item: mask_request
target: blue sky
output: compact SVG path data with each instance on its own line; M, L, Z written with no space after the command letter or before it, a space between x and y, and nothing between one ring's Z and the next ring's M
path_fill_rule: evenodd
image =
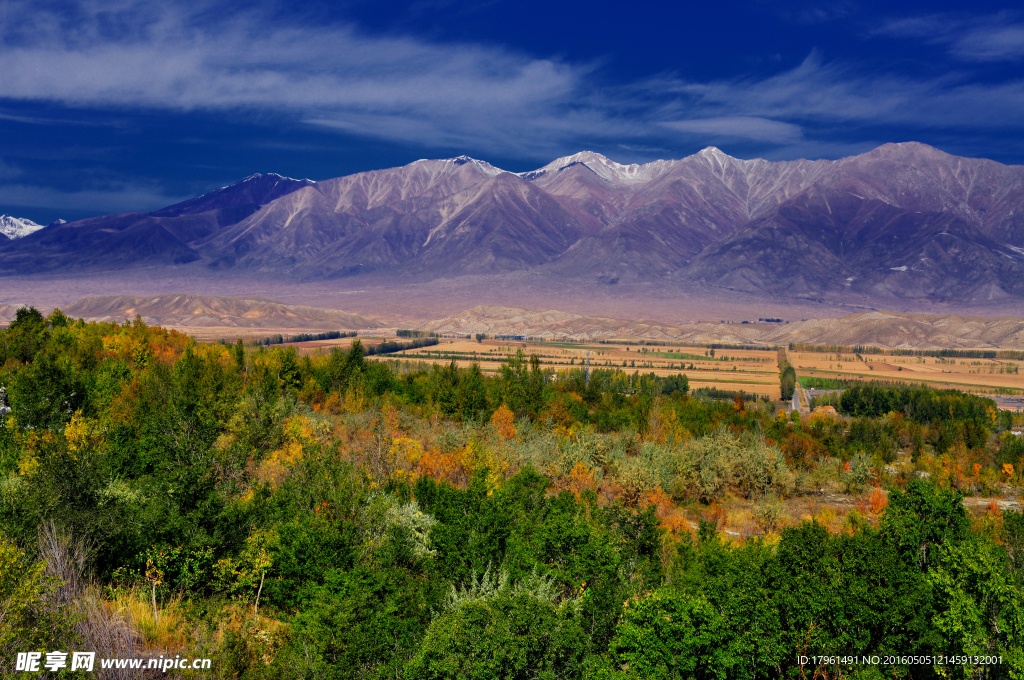
M712 144L739 158L837 158L892 141L921 140L953 153L1024 164L1024 12L1011 3L887 2L761 0L688 3L537 2L533 0L352 0L292 3L122 0L83 2L4 0L0 5L0 211L44 222L119 211L154 209L260 171L317 179L465 153L517 172L537 167L558 156L589 148L623 163L682 157Z

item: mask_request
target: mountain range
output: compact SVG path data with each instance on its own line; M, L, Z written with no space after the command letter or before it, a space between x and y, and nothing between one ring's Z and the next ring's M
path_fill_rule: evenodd
M623 280L647 280L812 299L821 297L971 303L1006 303L1024 298L1024 167L950 155L914 142L884 145L864 154L838 160L739 160L711 147L683 159L624 166L591 151L563 157L531 172L511 173L470 157L418 161L399 167L315 182L262 173L157 212L118 214L53 225L17 239L0 240L0 276L59 272L61 276L138 268L186 272L190 276L231 274L304 281L371 276L419 280L526 272L556 281L567 277L611 286Z

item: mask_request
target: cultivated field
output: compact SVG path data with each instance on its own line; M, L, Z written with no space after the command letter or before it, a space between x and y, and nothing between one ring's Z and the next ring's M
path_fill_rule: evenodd
M912 383L924 383L932 387L942 388L946 387L979 393L996 394L1024 393L1024 374L1017 372L1023 361L1003 359L949 358L933 357L906 357L881 355L815 352L792 349L788 354L800 377L811 377L892 381Z
M478 343L472 340L442 340L439 345L387 355L388 359L403 359L428 363L447 363L453 359L462 367L476 361L484 372L497 372L508 355L521 348L527 356L537 354L543 368L561 370L584 367L586 363L586 351L590 351L591 369L617 368L631 372L652 373L661 376L684 373L688 376L691 388L714 387L723 390L743 391L777 399L779 395L777 356L776 351L723 349L715 350L685 345L647 346L627 342L581 343L487 340Z
M595 342L536 341L441 339L438 345L379 356L372 358L409 361L426 364L456 362L462 368L476 361L485 373L497 372L508 355L521 348L527 356L537 354L543 367L561 370L584 367L589 349L592 369L617 368L662 376L683 373L689 377L691 388L714 387L723 390L742 391L779 399L777 354L775 350L725 349L709 350L706 346L679 344L655 345L622 340ZM875 380L925 384L940 388L946 387L992 395L1024 394L1024 373L1018 372L1024 361L999 359L916 357L790 350L789 357L801 378L832 378L848 380ZM352 338L287 343L304 355L328 352L336 346L346 350L351 344ZM393 336L393 331L371 332L358 337L365 347L387 340L407 341ZM261 329L245 339L258 339L267 335Z

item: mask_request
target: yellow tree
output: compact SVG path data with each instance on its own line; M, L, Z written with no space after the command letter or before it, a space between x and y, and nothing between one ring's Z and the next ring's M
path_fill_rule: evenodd
M492 424L496 427L498 435L506 439L513 439L516 435L516 429L514 425L514 413L503 403L494 413L491 420Z
M254 592L255 597L254 608L254 623L258 621L258 607L266 574L274 564L270 550L277 538L276 531L265 529L254 529L246 540L245 546L237 559L227 558L217 563L216 570L220 581L226 589L243 597Z
M151 585L152 604L154 613L154 622L159 623L159 615L156 597L156 588L164 582L165 574L163 568L166 562L166 554L164 550L160 549L153 556L148 558L146 563L145 578Z

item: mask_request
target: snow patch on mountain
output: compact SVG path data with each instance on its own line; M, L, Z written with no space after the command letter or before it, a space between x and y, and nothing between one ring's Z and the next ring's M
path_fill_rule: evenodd
M0 234L9 239L14 239L21 238L44 228L44 225L37 224L30 220L23 218L18 218L5 214L0 216Z
M441 164L440 170L449 172L463 165L471 164L478 169L489 176L495 176L505 171L490 164L485 161L479 160L466 155L462 155L457 157L445 159L419 159L409 164L409 166L426 163L431 164Z
M635 164L625 165L617 163L598 153L590 151L583 151L575 154L557 159L537 170L519 173L520 177L531 180L550 173L556 173L576 165L583 165L608 182L631 184L647 182L661 176L680 161L659 160L644 164Z
M277 173L254 173L232 184L224 186L217 190L202 195L204 196L209 195L221 190L241 185L245 183L260 179L264 177L275 178L278 182L283 181L301 182L310 185L317 183L310 179L297 179L284 176Z

